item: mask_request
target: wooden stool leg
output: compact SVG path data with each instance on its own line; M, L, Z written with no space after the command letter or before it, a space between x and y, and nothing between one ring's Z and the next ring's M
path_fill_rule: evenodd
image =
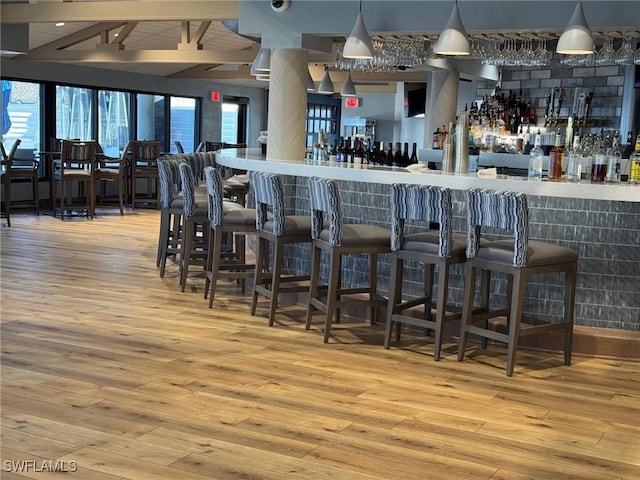
M272 280L271 283L271 293L269 315L269 326L273 326L275 313L278 303L279 290L280 286L280 278L282 270L282 264L284 253L284 243L278 239L276 239L273 250Z
M320 263L321 249L312 243L311 248L312 253L310 271L310 278L309 299L305 324L305 328L306 330L310 329L314 307L312 300L318 299L318 287L320 268Z
M385 327L384 348L388 349L390 345L390 340L392 328L394 323L392 319L393 314L396 313L396 306L402 301L402 272L403 264L402 259L398 258L396 254L393 254L390 260L391 264L389 297ZM398 331L396 335L396 340L399 340L400 332Z
M469 262L466 267L465 285L464 290L462 315L460 323L460 329L458 349L458 361L462 361L464 358L468 332L467 334L466 326L472 323L473 299L474 301L476 268Z
M438 269L438 288L435 323L436 325L435 332L434 355L434 360L439 362L442 342L444 319L446 311L446 305L448 294L448 274L449 267L446 261L439 264Z
M340 287L340 279L339 279L341 267L341 254L335 252L335 250L331 250L329 264L330 264L329 273L329 279L327 295L327 300L325 320L323 342L327 343L329 339L332 319L336 304L338 300L338 291Z
M524 293L526 277L520 270L516 270L513 275L513 286L511 298L511 302L509 328L509 335L507 359L507 376L512 376L515 362L520 331L521 318L524 300Z

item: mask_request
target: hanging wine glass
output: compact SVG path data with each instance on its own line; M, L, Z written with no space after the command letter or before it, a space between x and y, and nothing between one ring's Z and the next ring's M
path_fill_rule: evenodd
M634 63L634 53L631 42L632 40L630 36L624 34L621 47L616 51L614 61L616 65L630 65Z
M608 33L604 35L604 42L602 46L596 53L595 64L599 66L610 65L614 63L615 55L615 51L613 47L613 37Z

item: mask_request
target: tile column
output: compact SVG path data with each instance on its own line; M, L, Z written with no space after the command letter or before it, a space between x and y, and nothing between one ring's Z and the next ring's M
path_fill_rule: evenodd
M268 123L267 160L283 160L304 162L307 96L308 56L306 49L283 49L272 50L271 56L268 107Z
M426 148L432 148L433 143L432 133L439 127L444 125L448 128L448 122L454 122L457 114L458 89L460 76L458 71L445 70L441 71L434 71L430 73L430 81L429 96L426 109L426 117L424 137L424 144Z

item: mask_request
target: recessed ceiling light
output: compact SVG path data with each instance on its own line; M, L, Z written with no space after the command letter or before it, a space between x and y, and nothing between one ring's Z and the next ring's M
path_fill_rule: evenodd
M65 25L65 23L63 22L59 22L54 25L57 27L61 27Z

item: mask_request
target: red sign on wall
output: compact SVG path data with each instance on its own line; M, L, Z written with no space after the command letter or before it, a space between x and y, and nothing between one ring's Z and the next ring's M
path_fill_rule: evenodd
M211 91L210 97L211 101L215 102L219 102L221 98L221 94L220 91Z
M357 97L349 97L345 98L345 107L348 108L358 108L360 105L360 99Z

